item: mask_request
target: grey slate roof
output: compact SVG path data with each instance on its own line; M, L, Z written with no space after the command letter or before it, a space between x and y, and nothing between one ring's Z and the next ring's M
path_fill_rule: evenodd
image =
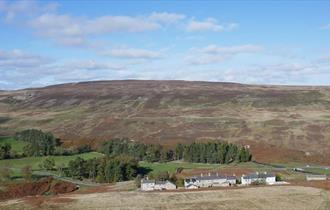
M189 179L204 180L211 180L224 179L231 180L235 179L236 181L236 176L232 176L218 175L205 175L201 176L197 176L188 178L185 179Z
M166 184L166 181L155 181L155 184Z
M256 174L258 173L253 173L248 175L242 176L244 179L253 179L262 178L275 177L275 175L270 173L262 173Z
M143 179L142 178L141 183L155 183L155 180L151 180Z

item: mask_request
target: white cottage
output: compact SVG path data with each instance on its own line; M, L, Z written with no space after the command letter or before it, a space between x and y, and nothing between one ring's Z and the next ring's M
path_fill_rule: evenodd
M199 176L189 177L184 179L184 184L186 189L194 189L202 187L211 187L230 186L236 184L236 176L229 176L219 175L218 173L214 175L211 175L210 173L207 175L202 174Z
M154 180L142 179L141 182L141 190L144 191L162 190L172 190L176 189L176 185L169 181L168 180L164 181L158 181Z
M242 175L241 180L241 184L243 185L247 185L258 182L261 183L263 183L271 185L275 183L276 183L276 178L274 174L268 173L267 172L261 173L257 172L247 175Z

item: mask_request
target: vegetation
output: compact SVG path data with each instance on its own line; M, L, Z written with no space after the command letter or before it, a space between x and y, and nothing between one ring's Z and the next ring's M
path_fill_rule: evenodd
M250 161L252 157L248 150L243 147L239 149L237 145L232 144L216 142L202 143L194 143L186 145L181 144L177 144L174 151L157 144L155 145L148 145L140 143L133 142L126 139L114 139L114 140L105 142L98 147L98 151L103 153L111 157L123 154L129 155L140 161L144 160L148 162L166 162L174 160L179 160L183 158L186 162L207 163L217 163L226 164L230 163L234 161L239 162L246 162Z
M49 170L49 171L54 169L55 167L55 162L54 158L48 157L47 158L43 160L44 161L40 164L40 168L47 170Z
M207 143L177 144L174 150L162 146L158 144L148 144L137 143L128 139L116 139L102 143L97 150L105 155L93 151L89 145L82 145L73 149L68 149L61 147L61 143L52 133L34 129L29 129L17 133L13 141L26 143L24 147L21 147L22 156L18 159L9 159L17 156L11 156L11 145L7 142L0 145L0 158L5 160L0 161L0 168L3 168L4 179L10 175L12 170L17 173L26 180L31 179L33 170L44 170L81 180L86 178L101 183L105 182L107 183L134 179L138 174L143 175L154 169L139 167L139 161L142 161L142 167L144 163L157 163L162 164L162 170L156 170L150 175L159 180L171 180L174 182L182 183L175 176L175 171L182 171L184 165L166 164L175 160L185 160L187 164L193 167L214 167L220 163L245 162L251 159L249 151L244 148L240 148L234 144L209 142ZM9 164L14 167L3 167Z
M70 161L75 159L79 157L83 158L84 160L102 157L105 155L95 152L88 152L90 153L86 153L68 156L58 156L38 157L28 157L17 159L13 159L1 160L0 163L0 168L6 167L9 163L12 167L10 167L16 170L19 170L27 165L31 166L32 170L38 170L42 169L40 167L44 160L48 158L50 158L54 159L55 163L55 167L64 166L62 165L67 166Z
M6 144L0 145L0 160L3 159L9 159L11 154L11 145L8 143L4 143Z
M184 160L189 162L210 163L215 163L226 164L230 163L234 161L241 162L247 162L251 160L251 155L248 150L243 147L241 148L233 144L229 144L225 142L224 143L216 142L211 142L207 143L193 143L189 145L184 146L183 156Z
M56 140L53 134L49 132L44 133L43 131L34 129L30 129L20 132L16 133L15 138L17 140L28 142L28 143L24 148L24 154L27 156L44 156L53 155L55 150L55 147L58 146L59 142L60 141Z
M23 149L27 144L28 143L20 140L16 140L15 138L9 137L0 137L0 145L9 144L11 145L11 156L13 157L18 156L23 154Z
M102 157L104 158L85 160L79 157L69 162L68 167L66 172L67 176L72 177L78 179L88 178L98 182L113 182L130 180L136 177L138 169L138 162L134 158L127 156L118 156L114 158Z

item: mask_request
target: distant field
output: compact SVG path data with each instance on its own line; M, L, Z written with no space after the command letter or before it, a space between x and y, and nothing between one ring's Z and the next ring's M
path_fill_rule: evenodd
M11 137L0 137L0 144L9 143L11 145L12 149L12 151L17 152L15 153L21 154L23 153L23 149L27 144L26 142L22 141L18 141Z
M223 164L214 164L194 163L176 161L165 163L150 163L142 161L139 164L140 166L151 170L151 173L155 173L156 174L160 172L167 171L171 173L176 171L176 169L181 167L182 168L186 170L193 169L215 169L236 168L240 168L256 170L262 170L273 169L273 167L260 164L252 162L241 163Z
M330 175L330 169L318 168L304 168L305 171L308 172L319 174L323 174Z
M39 169L39 165L43 160L47 158L48 157L28 157L26 158L16 159L0 160L0 169L1 167L5 167L7 166L14 169L14 173L16 176L15 170L17 171L18 170L25 166L30 165L34 171ZM75 159L76 157L80 157L84 159L89 159L101 157L103 156L103 154L95 152L88 152L90 153L85 153L76 155L68 156L49 156L53 158L54 158L56 166L64 164L64 165L68 165L69 161Z

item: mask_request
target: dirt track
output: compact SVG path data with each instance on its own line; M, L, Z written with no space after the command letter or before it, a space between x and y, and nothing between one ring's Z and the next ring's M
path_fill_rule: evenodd
M46 209L59 207L61 209L288 209L292 210L297 209L330 209L330 191L327 191L315 188L295 186L277 186L275 187L249 188L229 190L186 192L159 192L145 193L132 191L128 192L107 192L87 194L73 194L56 197L43 204L37 207ZM22 208L22 202L11 202L10 208ZM25 208L38 208L30 204L25 204ZM9 207L8 205L2 207Z

